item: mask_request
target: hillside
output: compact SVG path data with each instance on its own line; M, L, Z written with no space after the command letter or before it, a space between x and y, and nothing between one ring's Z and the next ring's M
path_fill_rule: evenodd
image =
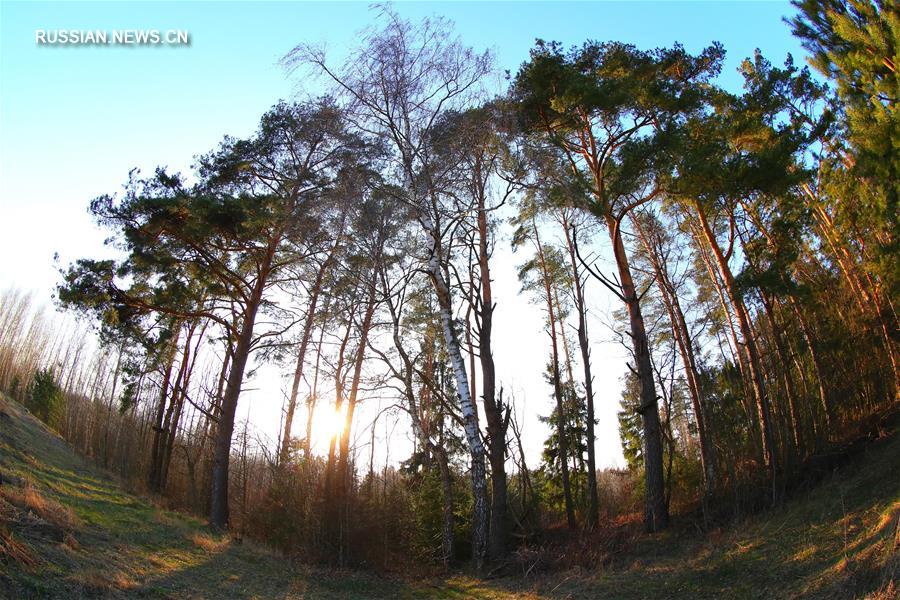
M703 536L678 527L665 534L628 543L598 570L575 569L560 573L478 580L462 573L446 578L418 582L297 566L250 542L234 543L226 536L212 535L199 519L158 508L148 501L125 491L110 477L73 453L66 444L14 402L0 399L0 597L7 598L396 598L696 598L895 597L900 539L900 438L895 420L880 437L816 486L800 494L784 508L751 518L728 529Z

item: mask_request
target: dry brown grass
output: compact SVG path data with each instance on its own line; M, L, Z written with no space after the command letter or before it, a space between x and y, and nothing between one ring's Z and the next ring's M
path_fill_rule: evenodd
M116 571L111 573L97 569L90 569L77 574L71 577L70 580L83 588L84 590L94 594L108 594L114 591L128 591L137 588L139 584L132 578L128 575L120 571Z
M14 486L6 486L0 487L0 496L11 504L24 511L29 511L47 523L65 532L70 533L80 528L82 524L80 520L75 514L72 509L44 496L29 482L25 482L22 487Z
M210 553L215 553L220 552L229 546L230 540L226 537L216 537L203 532L194 532L191 539L195 545Z
M28 568L38 565L40 561L33 553L31 548L25 543L18 540L0 524L0 562L17 564L22 566Z

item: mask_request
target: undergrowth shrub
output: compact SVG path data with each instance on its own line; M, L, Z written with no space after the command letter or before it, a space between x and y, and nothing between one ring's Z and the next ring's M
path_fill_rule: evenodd
M63 392L57 383L52 369L47 368L36 371L26 397L26 406L28 410L51 428L58 429L61 423L65 408L65 402Z

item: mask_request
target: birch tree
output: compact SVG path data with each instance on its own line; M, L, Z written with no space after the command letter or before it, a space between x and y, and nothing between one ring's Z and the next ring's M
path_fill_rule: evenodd
M361 36L362 41L340 68L333 68L322 49L306 44L297 47L283 59L289 67L311 67L334 85L335 95L342 98L352 122L361 130L379 136L390 149L386 172L397 183L395 200L409 207L424 236L427 253L420 258L436 294L444 339L454 373L470 456L474 502L473 527L473 561L481 569L485 558L488 530L488 516L485 457L475 400L472 395L455 316L455 301L449 273L448 234L459 219L446 204L447 177L454 165L436 165L432 159L433 128L446 111L465 108L473 102L492 66L489 53L477 54L453 37L446 21L427 19L418 24L408 23L390 10L382 10L380 25L366 30Z

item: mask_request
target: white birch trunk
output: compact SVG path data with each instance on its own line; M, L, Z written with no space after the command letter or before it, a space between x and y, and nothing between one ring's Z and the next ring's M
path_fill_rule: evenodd
M428 269L437 296L442 330L455 380L466 437L470 453L474 504L473 511L473 558L476 568L480 570L483 566L486 552L488 528L485 452L480 433L477 410L470 392L470 387L458 335L454 327L450 290L443 273L438 234L430 218L424 214L424 224L431 241Z

